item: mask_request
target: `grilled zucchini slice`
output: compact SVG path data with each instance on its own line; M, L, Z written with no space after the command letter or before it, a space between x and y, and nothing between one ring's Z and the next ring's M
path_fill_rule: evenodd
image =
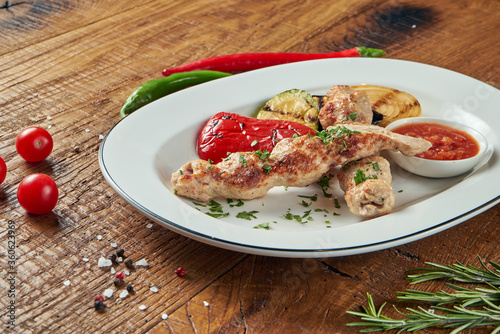
M381 122L377 125L384 127L393 122L399 119L411 117L416 117L421 116L421 106L418 100L412 95L406 92L392 88L376 85L358 85L356 86L351 86L353 89L365 91L372 106L372 110L383 115Z
M318 118L319 112L319 106L317 100L313 98L310 94L303 90L297 89L290 89L275 96L266 102L265 106L259 111L256 117L260 119L267 119L284 120L296 122L304 124L317 131L319 127L319 122Z

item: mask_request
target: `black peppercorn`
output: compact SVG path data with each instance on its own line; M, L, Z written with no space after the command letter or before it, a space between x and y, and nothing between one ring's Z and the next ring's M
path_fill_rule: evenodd
M130 284L128 284L126 288L126 290L130 293L134 292L133 291L133 286Z
M133 267L133 262L131 258L127 258L124 262L125 266L130 269L133 269L134 265Z
M94 302L94 306L95 310L99 311L103 310L105 306L103 302L100 300L98 300Z
M115 254L111 254L110 253L109 258L112 262L115 262L117 258L117 255Z
M120 248L118 250L117 248L116 255L119 257L123 257L125 252L124 249Z
M113 282L113 283L115 286L119 286L122 282L123 281L119 279L115 279Z

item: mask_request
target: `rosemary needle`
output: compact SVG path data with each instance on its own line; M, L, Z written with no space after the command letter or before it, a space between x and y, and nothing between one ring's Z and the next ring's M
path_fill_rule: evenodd
M483 261L478 257L482 267L466 266L458 262L450 266L445 266L433 263L427 263L435 268L415 269L422 271L426 269L426 273L408 276L412 284L438 279L446 279L469 283L482 284L474 289L470 289L451 284L446 285L455 291L451 293L443 291L434 293L411 290L403 292L395 292L399 301L414 302L427 302L435 304L427 309L420 306L416 309L406 308L409 313L403 313L393 306L404 319L392 319L381 314L386 302L377 310L370 294L367 294L368 307L362 306L363 312L346 311L350 314L360 317L363 322L348 323L347 326L363 326L368 328L360 329L363 333L379 331L396 330L398 334L404 331L413 332L432 327L454 328L450 333L455 334L467 329L482 326L491 326L491 334L500 334L500 289L496 287L500 282L500 267L497 263L488 262L495 270L488 269ZM440 306L446 304L453 304L448 308Z

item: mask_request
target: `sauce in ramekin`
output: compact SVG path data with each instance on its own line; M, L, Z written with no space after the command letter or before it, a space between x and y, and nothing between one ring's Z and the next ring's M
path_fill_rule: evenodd
M432 146L429 150L414 156L421 158L435 160L458 160L470 158L478 154L480 149L478 142L470 135L464 131L440 124L430 123L418 123L402 125L392 130L394 132L414 137L423 138L431 142Z

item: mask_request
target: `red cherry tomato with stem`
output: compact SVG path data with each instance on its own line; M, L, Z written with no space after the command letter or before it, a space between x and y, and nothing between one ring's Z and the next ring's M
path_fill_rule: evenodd
M41 161L47 158L50 154L52 150L53 146L53 141L52 137L48 131L40 127L33 126L35 127L29 127L21 131L18 135L15 143L16 149L19 154L24 159L29 162L36 162Z
M0 156L0 184L2 184L6 177L7 171L7 167L5 162Z
M18 203L28 212L34 214L44 214L53 210L57 203L59 195L58 187L51 177L45 174L39 173L35 173L24 178L19 185L17 192Z

